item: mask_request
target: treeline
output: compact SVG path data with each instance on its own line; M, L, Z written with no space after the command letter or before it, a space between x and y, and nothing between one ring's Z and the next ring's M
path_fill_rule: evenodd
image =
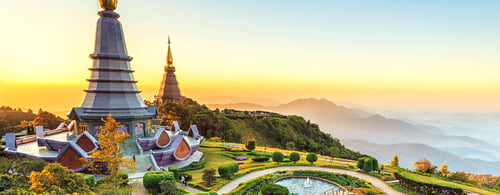
M36 115L30 108L25 112L20 108L14 108L7 106L0 106L0 136L8 132L12 132L17 133L23 130L32 129L36 126L41 125L48 129L53 129L57 127L60 123L64 121L63 119L57 116L52 113L40 109ZM35 131L30 131L33 133Z
M329 156L351 159L356 159L362 156L360 153L348 149L337 139L321 131L318 125L310 122L299 116L287 116L266 112L250 112L230 110L211 110L204 105L199 104L193 100L188 98L183 98L178 103L170 102L166 102L159 106L158 112L159 116L165 123L169 123L175 120L179 121L182 129L188 129L190 124L197 124L201 134L207 137L220 137L223 141L230 142L243 143L247 140L253 139L257 140L257 145L261 146L274 147L285 149L316 153Z

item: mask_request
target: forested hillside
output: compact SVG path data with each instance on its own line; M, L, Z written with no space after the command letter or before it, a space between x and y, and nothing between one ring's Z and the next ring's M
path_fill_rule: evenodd
M188 129L190 124L197 124L201 134L207 137L220 137L223 141L230 142L242 143L250 139L256 139L258 145L272 147L318 153L324 155L352 159L356 159L362 155L358 152L355 152L346 148L341 144L339 140L321 131L318 125L310 122L299 116L286 116L275 113L263 111L256 111L252 112L232 110L227 109L221 110L217 109L211 110L204 105L201 105L191 99L183 98L179 103L167 102L163 103L159 108L159 116L165 123L169 123L174 120L179 121L182 129Z
M31 126L33 127L38 125L42 125L45 129L52 129L57 127L60 123L64 121L62 118L58 117L51 113L43 110L39 108L38 114L36 114L30 109L25 112L20 108L12 108L8 106L0 106L0 136L4 135L4 133L9 132L14 132L16 133L23 130L26 130L27 126Z

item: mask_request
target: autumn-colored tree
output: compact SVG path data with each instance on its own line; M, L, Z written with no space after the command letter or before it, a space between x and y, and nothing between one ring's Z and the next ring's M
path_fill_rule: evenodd
M413 164L416 168L417 173L418 172L434 174L436 171L436 166L432 165L429 160L425 159L427 158L422 158L422 159L413 163Z
M395 167L399 167L399 162L397 154L396 156L395 154L392 158L391 162L390 163L391 166Z
M444 162L441 166L439 170L438 175L442 177L448 177L450 173L448 170L448 167L446 162Z
M29 177L31 185L30 190L36 193L46 193L46 192L58 194L76 193L85 194L91 194L90 188L85 181L83 176L72 171L68 169L57 163L50 163L40 172L31 172Z
M209 169L207 169L203 170L203 173L202 178L204 182L205 180L205 185L208 186L212 186L213 184L216 180L217 179L215 175L216 170L213 168Z
M99 149L91 153L89 159L82 159L86 164L87 168L95 173L109 175L106 183L99 187L102 188L113 188L118 189L122 184L127 182L128 178L124 178L122 168L127 169L130 171L136 171L135 163L132 159L124 158L124 156L121 152L121 148L125 147L125 139L129 138L130 134L118 130L120 123L113 119L110 113L105 120L103 118L104 126L100 126L101 132L98 136L99 142L98 141Z

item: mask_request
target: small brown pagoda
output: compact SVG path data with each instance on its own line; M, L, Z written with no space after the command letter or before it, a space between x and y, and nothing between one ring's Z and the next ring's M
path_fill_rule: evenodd
M164 102L170 101L177 102L183 97L180 92L180 91L176 77L175 72L176 69L173 65L173 59L170 46L171 42L170 41L170 37L168 37L168 48L166 60L166 65L164 69L165 73L164 73L162 82L158 93L155 97L155 98L157 105L159 105Z

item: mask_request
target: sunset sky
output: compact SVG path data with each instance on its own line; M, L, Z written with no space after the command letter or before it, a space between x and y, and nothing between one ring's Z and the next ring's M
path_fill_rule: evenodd
M318 1L265 0L251 1L225 0L139 0L119 0L118 12L123 26L129 54L133 57L132 68L143 98L151 99L159 88L165 63L167 35L171 35L174 63L182 94L192 98L226 96L272 99L285 102L298 98L314 97L359 104L369 107L410 111L459 112L500 112L500 0L426 0L414 1L394 0ZM17 0L11 1L3 0L0 4L0 105L4 105L61 110L79 106L83 99L92 62L87 55L93 52L98 6L97 0Z

